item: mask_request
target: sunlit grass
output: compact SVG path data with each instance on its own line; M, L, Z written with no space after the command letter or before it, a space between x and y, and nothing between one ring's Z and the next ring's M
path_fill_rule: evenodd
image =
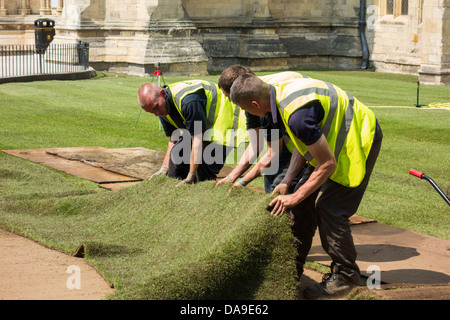
M39 241L72 252L82 243L86 243L87 255L119 288L112 298L123 299L208 298L291 299L294 295L295 280L290 233L286 219L274 219L263 209L268 201L267 196L242 188L241 193L228 197L226 188L216 189L207 183L175 189L171 179L163 179L112 192L101 189L95 184L31 162L0 153L0 226L22 232ZM320 71L304 70L304 74L334 83L351 93L375 112L384 134L382 149L366 193L357 214L390 225L445 239L450 239L449 207L428 182L409 175L408 170L413 168L424 172L435 180L448 195L450 187L450 174L448 161L450 154L450 109L415 108L417 77L366 72ZM166 152L168 138L159 130L158 119L151 114L141 113L136 97L138 86L152 79L99 72L96 78L79 81L54 81L0 84L0 149L21 149L94 146L113 148L142 147ZM421 103L449 102L450 87L421 86ZM166 83L182 80L187 77L165 77ZM201 78L217 82L219 74ZM261 179L251 184L262 186Z

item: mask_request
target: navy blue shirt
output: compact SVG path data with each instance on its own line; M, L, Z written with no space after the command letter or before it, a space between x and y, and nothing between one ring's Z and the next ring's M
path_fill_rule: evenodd
M319 101L315 100L299 109L294 112L289 119L289 123L288 124L293 134L297 137L307 146L317 142L322 135L322 131L318 124L321 122L324 116L324 111Z
M262 125L261 121L262 117L261 117L245 112L245 114L247 122L247 130L254 129L255 129L261 126Z

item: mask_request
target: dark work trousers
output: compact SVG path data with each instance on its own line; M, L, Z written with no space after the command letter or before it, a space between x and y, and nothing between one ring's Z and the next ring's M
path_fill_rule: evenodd
M290 161L292 154L283 142L283 147L279 159L278 168L277 172L273 175L264 175L264 185L265 193L271 193L278 184L282 181L285 176L290 163ZM289 188L288 194L293 193L296 186L303 172L303 170L292 182Z
M211 146L207 149L214 151L210 158L216 158L216 154L213 153L217 152L221 152L222 156L217 157L219 159L224 159L211 163L204 162L209 159L202 154L202 162L198 167L194 181L194 183L197 182L209 180L215 180L218 174L223 167L226 159L232 148L217 144L213 142L203 141L203 148L202 153L206 147ZM187 161L176 165L173 161L173 153L177 151L176 157L183 157L183 153L185 150L181 149L177 149L175 146L180 143L182 143L183 138L187 138L185 136L181 136L174 146L172 150L169 163L168 176L174 178L180 179L182 180L186 178L189 172L190 166L190 161ZM190 160L190 159L190 155L186 158ZM214 144L214 146L209 145ZM212 149L209 148L213 147Z
M357 254L350 228L349 218L356 212L364 194L381 147L382 133L377 123L377 129L375 134L374 141L366 162L366 174L361 184L354 188L345 187L328 179L318 190L292 209L291 216L294 236L299 240L297 249L298 253L297 266L299 275L303 274L303 266L310 250L315 232L318 226L322 247L332 260L332 265L337 267L338 272L349 278L357 284L360 278L360 271L356 261ZM296 187L296 191L306 181L314 170L313 166L308 166Z

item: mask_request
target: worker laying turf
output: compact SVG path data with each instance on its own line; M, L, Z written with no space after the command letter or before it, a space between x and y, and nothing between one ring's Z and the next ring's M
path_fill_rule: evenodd
M217 185L228 182L234 182L233 187L245 186L253 180L263 174L266 168L270 167L275 160L277 168L274 174L264 174L264 188L266 193L271 193L283 178L287 170L294 146L287 135L271 134L275 129L278 134L278 129L272 127L269 121L264 117L252 115L246 112L247 118L251 120L252 125L247 124L247 129L261 130L267 143L267 151L246 175L240 179L239 178L253 163L253 159L259 156L259 153L255 154L253 146L262 143L258 140L250 143L239 163L226 177L218 181ZM230 89L235 79L242 74L253 73L249 68L241 65L232 65L223 71L219 79L218 86L229 99ZM292 79L308 78L307 76L296 72L287 71L259 77L264 81L270 84L275 84ZM301 173L292 181L289 191L292 192L301 174ZM259 135L250 135L250 140L254 136L259 139Z
M300 276L317 227L318 227L323 248L332 259L332 273L324 278L323 283L304 289L303 296L308 299L314 299L332 296L346 292L359 282L360 274L356 259L356 251L348 220L356 211L362 199L381 146L382 133L373 112L350 94L330 83L312 79L295 79L272 85L268 84L252 74L247 74L237 77L230 89L231 100L249 113L265 118L281 131L289 136L295 146L287 172L284 178L274 191L281 194L271 201L272 215L281 216L287 208L292 208L293 234L299 239L298 252L298 269ZM292 194L287 194L286 189L307 162L307 168Z
M160 117L166 136L170 137L165 158L159 171L152 176L166 174L171 177L177 178L182 180L177 186L208 180L215 180L219 172L224 165L226 157L235 146L237 134L229 134L229 131L245 131L245 117L240 117L241 110L224 96L216 84L206 81L196 80L175 83L163 88L151 83L144 84L138 90L138 100L142 109Z

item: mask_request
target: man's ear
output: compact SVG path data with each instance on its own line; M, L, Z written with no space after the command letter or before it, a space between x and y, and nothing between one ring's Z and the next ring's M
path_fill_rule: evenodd
M259 102L255 100L252 100L251 103L252 106L259 109L261 108L261 106Z
M165 90L164 89L160 89L159 92L159 94L163 96L165 99L167 95Z

